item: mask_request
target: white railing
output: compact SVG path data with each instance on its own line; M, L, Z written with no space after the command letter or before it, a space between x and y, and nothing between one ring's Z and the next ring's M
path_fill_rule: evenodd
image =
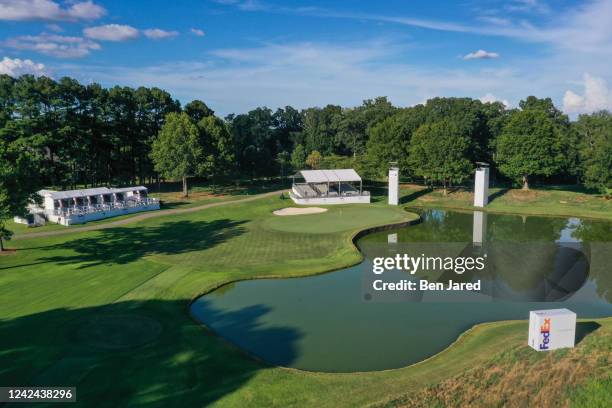
M130 200L119 202L110 203L68 207L64 208L57 208L53 210L53 215L58 216L67 217L75 215L82 215L110 211L116 209L126 209L139 207L143 207L159 203L158 198L151 198L147 197L136 200Z
M338 191L330 190L323 193L314 189L313 186L306 183L295 183L292 187L293 192L298 196L302 198L314 198L337 197L343 197L366 196L370 196L370 191L363 191L360 193L357 189L342 191L339 196Z

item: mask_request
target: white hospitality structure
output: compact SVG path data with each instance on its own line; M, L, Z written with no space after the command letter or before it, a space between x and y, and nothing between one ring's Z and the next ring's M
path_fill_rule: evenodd
M147 188L142 186L134 186L123 188L109 188L103 187L79 190L62 191L42 190L38 192L42 199L42 206L32 205L29 208L30 215L26 218L15 217L15 222L31 225L40 225L47 221L53 222L63 225L79 224L91 221L143 211L158 210L160 206L159 200L147 197Z
M474 207L485 207L488 203L489 176L489 169L488 164L484 163L478 163L475 175L474 202Z
M368 191L363 191L363 186L361 178L354 169L336 169L334 170L303 170L294 175L290 196L296 204L309 205L341 204L356 203L370 203L370 195ZM303 179L303 182L296 182L296 179Z
M388 205L399 205L399 167L392 164L389 170L388 177Z
M562 309L557 309L530 311L529 328L528 345L538 351L545 351L563 348L569 348L574 347L575 342L576 322L576 313L564 308Z

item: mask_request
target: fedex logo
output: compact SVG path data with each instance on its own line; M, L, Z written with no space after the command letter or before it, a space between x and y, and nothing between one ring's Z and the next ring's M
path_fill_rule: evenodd
M550 318L546 318L545 320L544 318L544 323L540 328L540 335L541 333L542 340L539 346L540 350L548 350L549 348L550 336L550 327L551 325Z

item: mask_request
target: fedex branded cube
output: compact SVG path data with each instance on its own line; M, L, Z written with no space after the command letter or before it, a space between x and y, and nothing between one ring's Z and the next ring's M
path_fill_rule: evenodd
M576 313L564 308L562 309L555 309L534 311L530 311L528 345L538 351L545 351L563 348L569 348L574 347L575 340L576 320Z

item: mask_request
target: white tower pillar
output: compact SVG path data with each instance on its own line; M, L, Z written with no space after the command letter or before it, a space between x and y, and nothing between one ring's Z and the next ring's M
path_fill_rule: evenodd
M399 169L396 165L392 165L389 170L388 179L388 205L399 205Z
M488 203L489 174L489 166L485 163L478 163L478 168L476 169L475 178L474 201L474 207L485 207Z

